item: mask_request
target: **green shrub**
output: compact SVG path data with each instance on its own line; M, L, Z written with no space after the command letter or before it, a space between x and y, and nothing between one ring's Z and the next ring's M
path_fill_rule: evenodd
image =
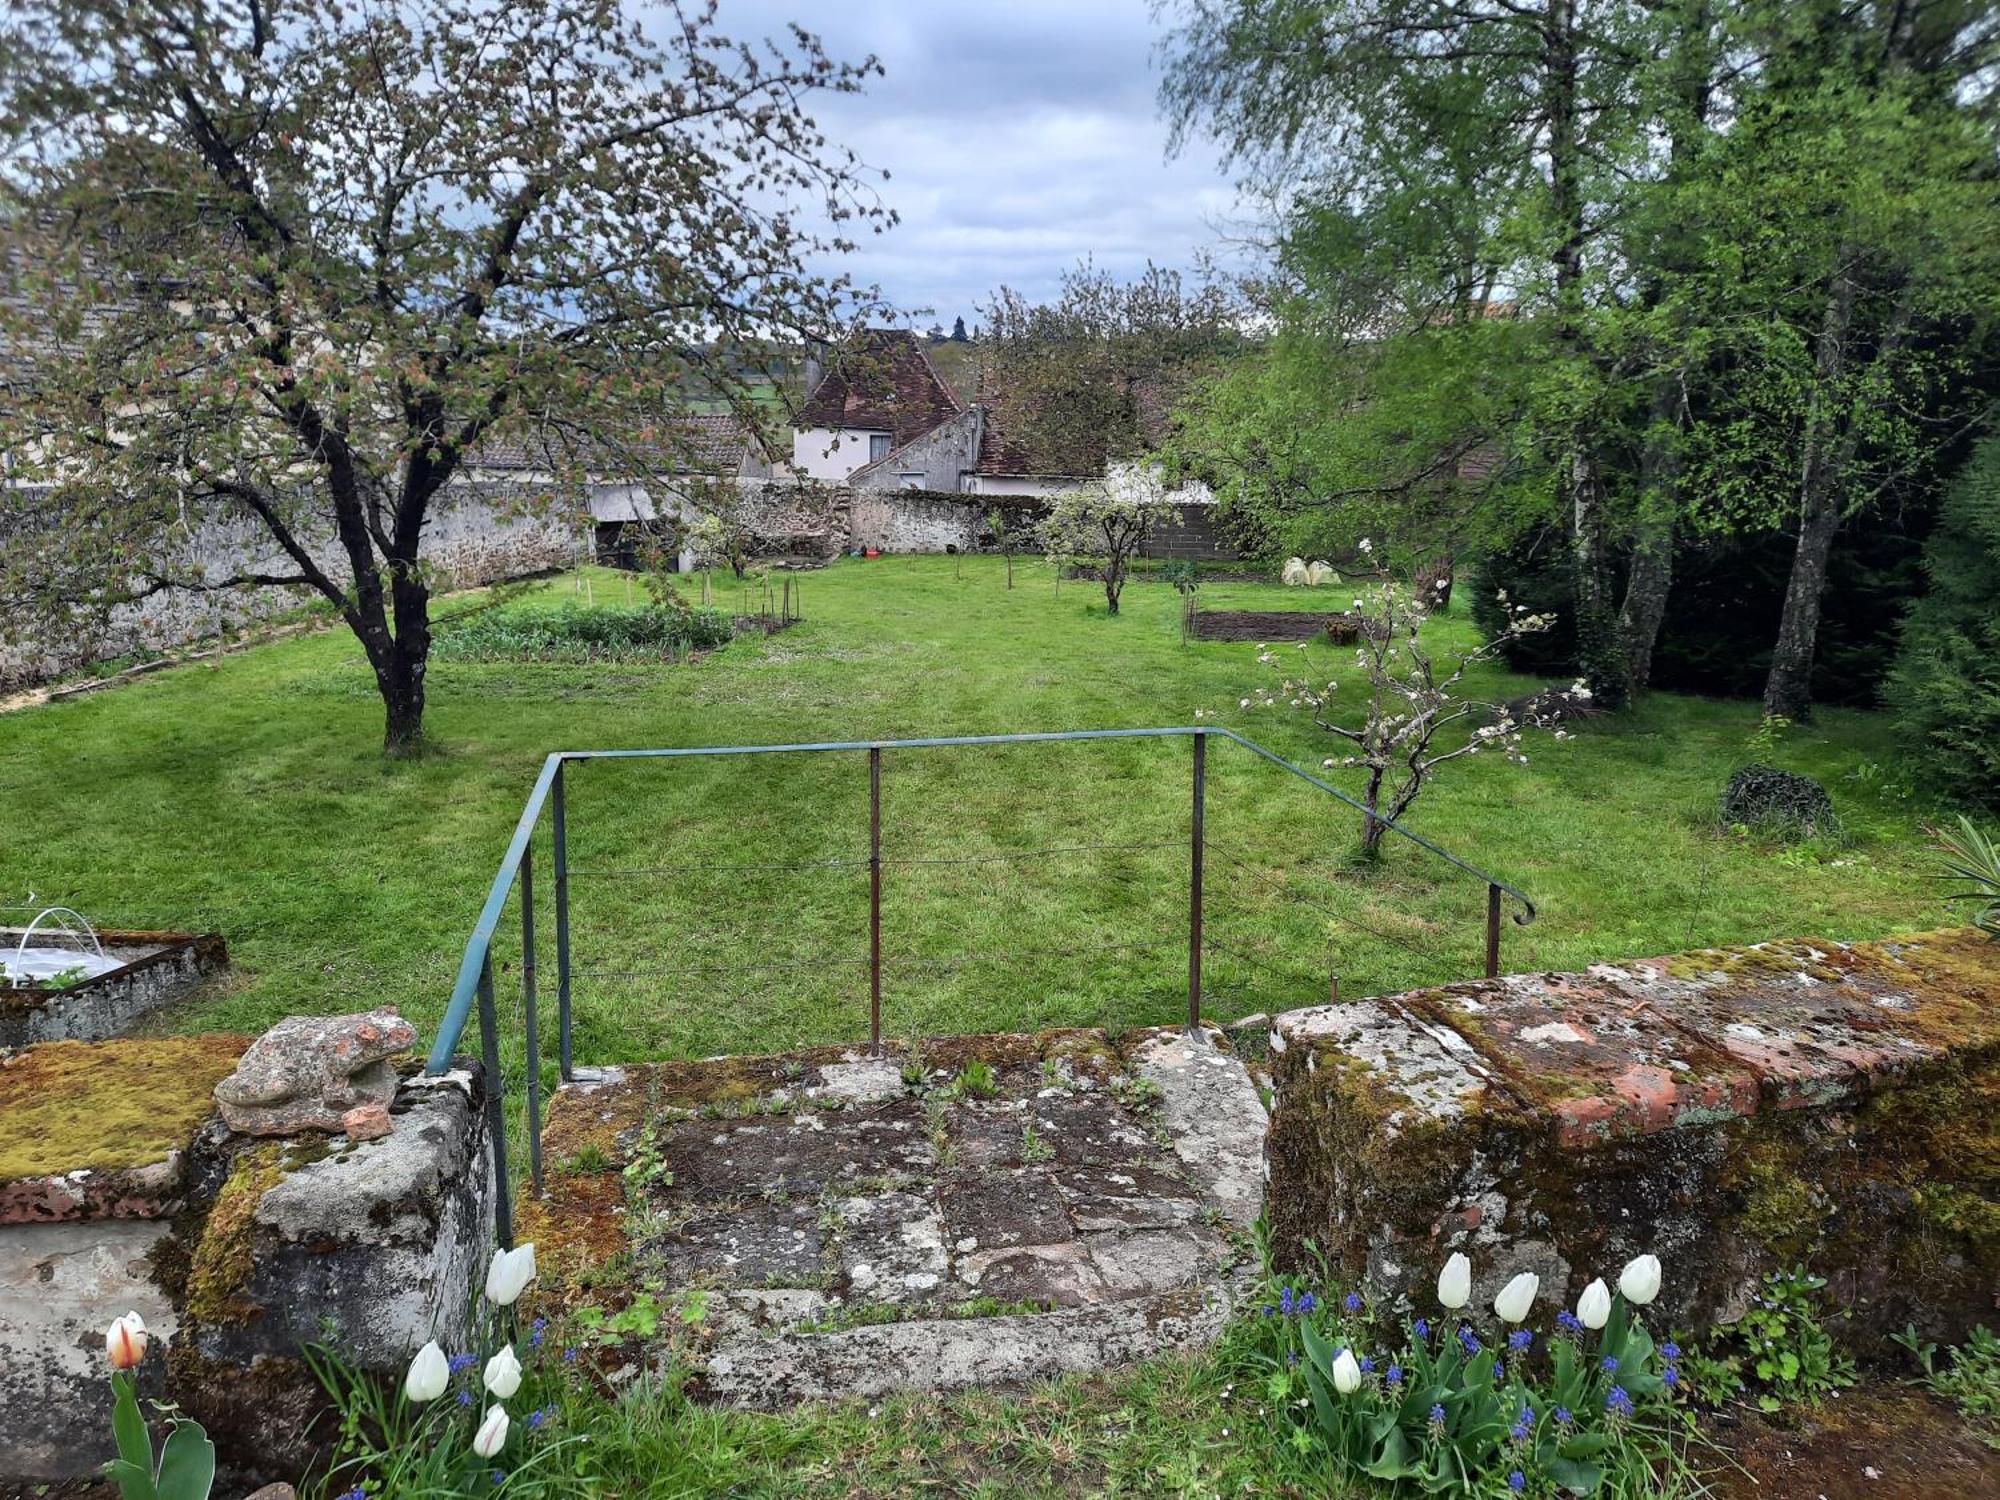
M1953 799L2000 811L2000 435L1983 441L1967 468L1947 494L1924 555L1929 590L1912 605L1903 622L1898 652L1884 690L1902 743L1924 779Z
M1734 771L1720 803L1720 818L1725 824L1791 840L1839 836L1840 825L1825 788L1812 778L1754 762Z
M1946 1351L1944 1361L1938 1362L1936 1344L1919 1340L1913 1326L1895 1337L1917 1360L1923 1372L1923 1381L1934 1393L1953 1403L1970 1422L1981 1429L1988 1446L2000 1448L2000 1337L1981 1324L1975 1328L1965 1344Z
M639 607L585 606L570 601L555 609L520 607L483 611L440 632L432 655L447 661L638 662L679 659L694 651L722 645L734 635L729 617L714 609L678 609L653 605Z
M1827 1282L1801 1269L1767 1274L1754 1302L1739 1321L1716 1330L1706 1343L1690 1353L1689 1368L1696 1394L1716 1403L1738 1392L1768 1412L1790 1403L1815 1405L1856 1381L1855 1363L1839 1350L1824 1323L1819 1295Z

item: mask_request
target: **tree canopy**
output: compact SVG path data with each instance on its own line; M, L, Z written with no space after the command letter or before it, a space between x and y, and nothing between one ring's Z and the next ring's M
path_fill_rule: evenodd
M15 480L0 494L9 541L0 571L10 622L108 607L159 591L285 584L330 600L362 643L386 704L390 750L420 742L431 616L424 534L442 491L488 448L527 444L553 498L586 473L643 479L697 464L674 418L696 402L753 416L757 350L841 337L868 305L847 281L808 268L892 220L864 163L829 141L806 111L810 95L859 91L877 64L838 61L801 28L776 41L735 40L717 27L715 4L667 7L655 31L596 0L443 1L367 7L313 0L22 0L0 31L0 118L13 166L4 186L18 298L9 340L34 356L0 413ZM174 543L208 523L252 523L263 542L241 567L208 567Z

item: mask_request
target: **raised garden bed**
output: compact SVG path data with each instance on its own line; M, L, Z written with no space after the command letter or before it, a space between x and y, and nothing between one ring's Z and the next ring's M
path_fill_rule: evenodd
M227 949L221 934L105 929L97 934L105 956L118 961L116 968L66 984L39 982L16 988L0 979L0 1048L18 1047L38 1042L66 1040L94 1041L121 1035L147 1014L172 1001L227 968ZM22 938L22 930L0 928L0 962L5 962Z
M1301 641L1322 640L1335 644L1349 644L1361 638L1365 630L1381 628L1363 617L1350 612L1286 611L1202 611L1194 616L1193 633L1199 639L1230 641Z

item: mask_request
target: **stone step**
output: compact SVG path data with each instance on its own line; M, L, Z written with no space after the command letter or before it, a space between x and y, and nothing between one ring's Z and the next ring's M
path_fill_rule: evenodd
M1097 1030L936 1039L873 1052L841 1048L609 1069L556 1093L544 1133L550 1196L524 1207L521 1235L536 1239L544 1276L606 1300L606 1268L622 1265L625 1281L703 1298L703 1387L716 1398L761 1406L805 1396L1029 1381L1066 1370L1099 1367L1211 1339L1226 1318L1247 1254L1246 1232L1261 1211L1264 1111L1255 1083L1220 1033L1147 1029L1115 1037Z

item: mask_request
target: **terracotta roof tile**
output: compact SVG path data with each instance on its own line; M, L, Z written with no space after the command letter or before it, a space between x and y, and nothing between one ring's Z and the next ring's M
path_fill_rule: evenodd
M904 330L871 329L840 355L803 404L794 422L797 427L885 431L892 433L893 446L900 447L966 410L965 403L933 364L917 336Z

